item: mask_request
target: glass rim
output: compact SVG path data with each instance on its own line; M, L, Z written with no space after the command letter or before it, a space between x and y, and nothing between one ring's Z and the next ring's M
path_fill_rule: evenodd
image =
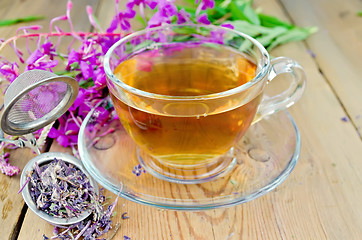
M270 63L270 57L267 51L262 44L252 37L246 34L236 30L220 26L213 25L191 24L169 24L163 26L148 28L132 33L122 38L115 43L110 47L105 55L103 62L103 67L105 72L107 76L112 82L120 87L133 94L140 96L154 99L173 100L192 100L203 99L203 100L219 98L228 96L236 94L246 90L258 83L266 76L269 71ZM258 48L262 55L261 62L262 67L260 71L253 79L246 83L234 88L228 90L210 94L205 95L185 96L177 96L158 94L145 91L135 88L125 83L117 78L111 70L109 62L112 54L116 47L138 36L146 34L147 32L168 29L166 28L183 27L188 27L198 27L209 28L217 30L225 30L240 36L248 40L254 44Z

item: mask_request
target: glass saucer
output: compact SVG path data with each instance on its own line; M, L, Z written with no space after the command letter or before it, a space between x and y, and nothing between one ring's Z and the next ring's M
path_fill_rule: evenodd
M138 161L136 145L123 128L119 120L110 120L101 126L95 121L100 113L93 109L84 120L79 133L78 143L80 156L85 168L96 181L107 189L116 194L122 189L120 195L124 198L139 203L163 208L181 210L197 210L227 207L250 201L267 193L283 182L289 175L296 164L300 154L300 137L298 129L293 119L286 111L282 111L258 122L250 127L245 135L234 147L237 159L235 166L227 173L211 181L198 184L183 184L166 181L155 177L143 169ZM108 110L115 114L112 108Z

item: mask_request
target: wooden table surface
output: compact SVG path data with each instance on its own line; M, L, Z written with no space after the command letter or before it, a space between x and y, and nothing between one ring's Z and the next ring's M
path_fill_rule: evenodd
M362 59L362 17L357 16L357 12L362 10L362 2L358 0L255 0L254 5L261 8L264 13L270 14L300 26L318 26L319 31L305 41L287 44L272 51L272 56L286 56L296 59L305 68L308 80L306 90L301 100L289 110L296 122L301 134L302 144L301 156L296 167L286 181L273 191L253 201L230 208L195 212L189 212L162 210L121 199L116 208L117 213L127 212L130 218L122 221L119 213L114 221L122 224L114 239L123 239L124 234L132 239L196 239L200 240L253 239L296 239L300 240L331 239L343 240L362 239ZM17 193L19 189L19 175L11 178L0 174L0 239L43 239L42 235L52 236L52 226L36 216L24 203L21 195ZM65 13L66 0L1 0L0 5L0 20L30 15L43 15L47 18L36 23L46 25L50 19ZM77 31L91 29L84 9L86 4L93 6L96 14L102 23L108 23L113 13L113 0L88 0L86 1L74 1L72 16ZM10 163L23 167L34 155L28 149L18 149L11 153ZM7 38L13 35L20 25L0 28L0 38ZM49 151L68 151L53 144ZM114 199L114 194L106 193ZM348 120L342 121L345 116Z

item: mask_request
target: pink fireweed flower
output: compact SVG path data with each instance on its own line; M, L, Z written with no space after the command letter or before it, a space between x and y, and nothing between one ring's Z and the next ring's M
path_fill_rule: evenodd
M148 27L150 28L160 26L164 24L170 24L171 22L171 17L177 15L177 8L175 4L174 5L174 0L162 0L164 1L159 1L158 7L158 11L154 14L148 22Z
M63 116L57 120L61 123L59 129L51 128L51 129L48 135L51 138L55 138L59 144L63 146L63 147L67 147L76 144L78 136L79 128L78 124L71 118L66 119L68 118L65 116Z
M10 164L8 163L10 154L9 153L5 153L0 156L0 171L4 174L8 176L12 176L16 175L20 173L20 169L17 167Z
M2 60L1 64L0 65L0 71L1 75L5 77L5 79L9 81L10 82L12 82L18 77L19 73L19 67L17 63L15 62L12 63L6 60Z
M231 24L227 23L225 24L221 24L221 26L226 28L233 29L234 29L234 26Z
M214 8L215 4L215 1L213 0L201 0L201 3L200 0L196 0L195 3L195 4L199 4L199 6L201 9L202 10L207 10L209 7L210 9ZM200 5L199 3L200 1Z
M166 1L159 1L158 8L159 8L158 10L163 17L169 17L169 18L177 14L177 8L174 2L176 1L172 0L168 0Z
M135 17L136 13L133 9L129 8L128 7L125 11L117 13L114 17L109 27L106 31L109 33L114 32L120 25L121 30L128 31L132 30L131 29L131 25L129 21Z
M207 14L205 13L202 14L197 17L197 22L200 23L208 25L211 23L208 19Z
M158 3L158 1L154 0L129 0L127 4L128 7L133 8L134 5L141 6L141 5L146 6L146 5L150 7L151 10L155 9Z
M181 9L177 14L177 24L181 24L187 22L191 21L190 20L190 14L185 11L185 9Z
M98 57L102 55L99 51L98 53L97 45L96 41L92 40L93 39L89 39L85 41L84 41L82 45L77 51L73 49L71 51L68 56L68 63L66 69L69 70L80 70L85 81L86 80L87 80L94 76L94 69L100 67L101 63ZM76 80L80 81L82 79L81 76L77 76Z
M155 9L158 3L157 1L153 0L128 0L128 1L127 5L126 5L128 9L134 9L134 6L138 6L139 8L139 12L142 18L146 21L147 21L144 13L144 9L147 5L151 10Z
M40 49L36 49L29 57L26 61L27 67L26 65L26 70L38 69L45 70L49 70L49 71L58 64L58 60L54 60L54 56L56 55L56 52L51 42L47 42L42 45L41 45Z

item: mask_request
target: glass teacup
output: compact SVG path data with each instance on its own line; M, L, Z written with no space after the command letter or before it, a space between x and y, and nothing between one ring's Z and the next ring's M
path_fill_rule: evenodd
M123 126L138 146L138 157L141 164L149 173L166 180L183 183L198 183L208 181L225 173L233 167L237 159L237 155L233 150L234 144L240 140L250 125L266 116L287 108L296 102L302 95L305 85L305 73L298 63L291 59L283 57L270 60L269 54L262 45L250 36L231 29L209 25L187 25L171 25L148 29L133 33L123 38L111 47L105 57L104 66L107 77L107 83L113 103ZM288 89L274 96L263 97L264 89L268 82L281 73L289 73L291 77Z

